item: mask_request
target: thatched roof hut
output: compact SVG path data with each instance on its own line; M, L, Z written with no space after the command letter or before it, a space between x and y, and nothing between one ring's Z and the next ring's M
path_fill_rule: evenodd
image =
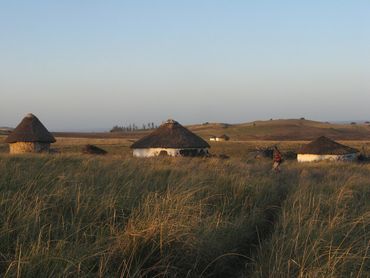
M322 136L304 146L297 152L297 158L299 162L306 162L326 160L331 160L335 161L342 160L353 160L357 157L358 150L341 144L330 139L324 136Z
M174 120L168 120L157 129L150 134L137 141L131 146L134 156L141 157L146 157L163 155L174 156L194 156L207 154L210 147L208 143L200 137L190 131Z
M50 144L56 142L54 137L45 127L34 114L27 114L25 118L21 122L4 141L9 144L10 148L10 153L17 153L40 152L47 152L50 148Z

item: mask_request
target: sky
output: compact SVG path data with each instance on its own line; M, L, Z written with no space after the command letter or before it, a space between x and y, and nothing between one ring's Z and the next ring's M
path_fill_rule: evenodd
M0 0L0 126L16 126L26 113L33 112L51 131L85 131L110 128L114 125L140 124L150 122L160 123L170 117L182 123L221 122L235 123L274 118L305 118L324 121L359 120L370 120L370 0L303 0L299 1L253 0L146 0L99 0Z

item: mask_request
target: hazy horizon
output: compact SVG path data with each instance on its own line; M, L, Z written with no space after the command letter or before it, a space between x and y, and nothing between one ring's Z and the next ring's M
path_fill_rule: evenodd
M109 129L114 125L139 124L153 122L157 124L171 117L184 124L211 122L239 123L274 118L304 118L322 121L357 121L370 119L370 2L364 0L348 1L247 1L168 1L56 1L36 0L31 2L9 1L0 4L0 32L2 40L0 47L0 126L15 127L27 113L32 112L52 131L89 131Z
M115 124L108 127L101 127L85 128L81 127L67 128L50 128L48 125L47 128L52 132L108 132L115 126L127 126L131 124L135 124L140 130L143 124L148 124L148 122L144 123L138 123L132 122L134 123L120 124ZM287 118L265 119L257 119L249 121L235 122L227 122L223 121L217 122L208 122L210 124L230 124L234 125L251 123L260 121L281 120L297 120L302 117L297 117L293 118L285 119ZM364 124L370 120L363 119L361 120L344 120L330 121L310 119L305 118L305 120L312 121L323 122L328 122L331 124L350 124L354 122L357 124ZM186 125L198 125L206 123L206 122L181 122L181 124ZM15 128L19 124L22 119L18 123L13 126L5 125L0 125L0 128ZM157 123L153 122L155 126L158 126L167 120L162 121Z

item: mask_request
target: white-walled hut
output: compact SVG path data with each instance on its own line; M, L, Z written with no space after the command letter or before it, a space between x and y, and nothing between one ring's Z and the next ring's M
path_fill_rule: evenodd
M220 136L211 136L209 140L212 141L220 142L224 142L230 140L230 137L225 134L224 134Z
M224 134L220 136L217 136L215 139L215 141L220 142L224 142L230 140L230 137L225 134Z
M209 144L204 140L174 120L169 120L150 134L136 141L131 147L133 150L133 156L138 157L172 156L203 156L208 154L208 148L210 148Z
M326 160L335 161L350 161L355 160L359 151L356 149L343 145L332 140L324 136L322 136L304 146L299 150L297 154L297 158L298 162L310 162Z
M50 144L56 142L54 137L45 127L34 114L27 114L25 118L21 122L4 141L9 144L11 154L26 153L33 153L48 152L50 149Z

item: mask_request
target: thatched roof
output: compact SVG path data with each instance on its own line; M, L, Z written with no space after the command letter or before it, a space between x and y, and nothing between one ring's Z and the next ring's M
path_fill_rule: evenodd
M341 144L334 141L324 136L322 136L304 146L298 151L298 154L307 154L328 155L343 155L356 153L359 151L358 150Z
M104 155L108 152L94 145L88 144L86 145L82 148L82 153L85 154L103 155Z
M192 148L210 148L209 144L204 140L198 136L187 129L177 122L173 120L169 120L163 124L157 129L150 134L142 138L134 143L131 148Z
M8 143L25 142L33 142L48 143L52 143L57 142L53 136L45 127L39 120L37 117L32 114L27 114L25 118L21 122L4 141Z
M231 138L225 134L222 135L217 138L226 139L224 140L228 140Z

